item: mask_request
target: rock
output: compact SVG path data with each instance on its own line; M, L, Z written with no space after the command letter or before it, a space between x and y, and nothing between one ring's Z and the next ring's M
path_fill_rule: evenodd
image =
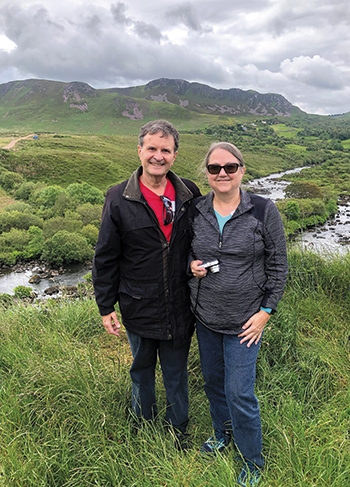
M56 294L60 292L60 287L59 285L55 285L50 287L44 290L44 294L49 295L51 295Z
M41 280L41 276L37 274L35 274L30 277L28 282L32 284L39 284Z

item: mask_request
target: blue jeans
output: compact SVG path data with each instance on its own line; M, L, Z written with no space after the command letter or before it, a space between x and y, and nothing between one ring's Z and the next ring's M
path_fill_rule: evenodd
M232 429L235 443L245 460L249 460L261 468L264 463L262 452L262 435L259 405L254 392L256 373L256 362L260 344L254 345L249 348L244 344L239 343L241 339L236 335L221 334L210 330L201 323L197 321L197 333L202 371L205 383L204 388L210 404L210 411L214 428L221 430Z
M133 362L130 369L130 374L132 381L132 407L133 411L138 417L142 417L148 420L156 418L157 412L155 385L155 371L158 354L162 373L163 381L166 393L166 397L167 405L165 418L168 423L181 432L185 433L189 419L188 416L188 384L187 361L190 344L190 340L184 346L174 349L172 340L158 340L143 338L127 330L127 334L133 357Z

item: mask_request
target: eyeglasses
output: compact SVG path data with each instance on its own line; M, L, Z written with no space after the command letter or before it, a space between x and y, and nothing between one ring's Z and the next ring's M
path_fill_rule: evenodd
M206 168L210 174L214 175L218 175L220 172L222 168L223 168L227 175L228 174L232 174L236 173L239 167L243 167L243 164L239 163L228 163L224 165L214 164L208 164Z
M170 199L168 197L164 196L160 196L161 201L162 200L164 207L164 225L168 225L172 223L174 219L174 213L172 203Z

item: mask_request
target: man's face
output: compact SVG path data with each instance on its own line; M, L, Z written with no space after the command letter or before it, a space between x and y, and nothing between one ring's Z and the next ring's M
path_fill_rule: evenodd
M162 131L153 135L149 134L145 135L142 147L138 145L138 153L143 169L143 174L146 178L157 179L161 179L166 176L166 175L171 168L176 157L174 138L171 136L163 136Z

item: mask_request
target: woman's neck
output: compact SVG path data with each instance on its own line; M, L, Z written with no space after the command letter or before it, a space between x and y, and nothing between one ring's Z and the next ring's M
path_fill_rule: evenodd
M213 206L214 210L218 212L222 216L227 216L235 211L239 204L241 199L240 195L240 191L234 195L224 194L214 194L213 202Z

